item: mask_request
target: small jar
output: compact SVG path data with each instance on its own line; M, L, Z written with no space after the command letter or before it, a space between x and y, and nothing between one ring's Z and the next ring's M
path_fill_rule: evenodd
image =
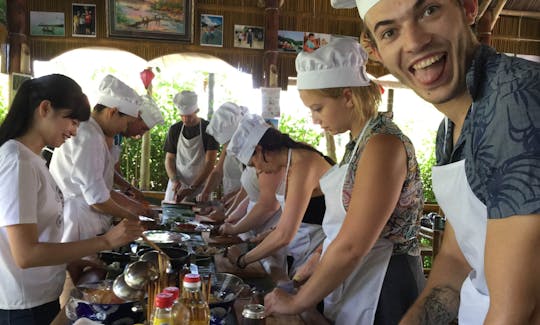
M266 325L265 318L265 309L263 305L259 304L246 304L242 312L242 325Z

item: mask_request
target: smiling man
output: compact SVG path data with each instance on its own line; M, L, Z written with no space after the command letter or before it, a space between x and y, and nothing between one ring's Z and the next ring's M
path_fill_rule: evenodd
M439 130L437 138L437 165L433 171L433 187L438 201L448 219L441 250L436 259L425 290L404 318L401 324L447 324L458 315L460 324L540 324L540 258L538 253L540 239L540 64L499 54L489 47L478 43L470 27L475 22L478 6L477 0L331 0L335 7L349 7L357 6L366 28L364 37L371 51L401 82L410 87L420 96L431 103L446 116Z

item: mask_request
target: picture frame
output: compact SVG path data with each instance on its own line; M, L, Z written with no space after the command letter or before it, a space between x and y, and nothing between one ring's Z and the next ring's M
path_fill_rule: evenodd
M278 30L278 50L283 52L298 53L302 50L304 32L299 31Z
M200 25L200 46L206 46L223 47L223 16L205 14L201 14Z
M24 81L32 79L32 76L27 74L17 73L11 73L10 76L10 83L11 87L9 89L9 93L10 103L11 103L15 96L18 90Z
M122 0L107 0L108 26L108 32L110 37L167 40L183 42L191 42L192 38L192 34L193 0L164 0L157 2Z
M264 28L260 26L236 25L235 23L234 28L234 47L242 48L255 49L264 49Z
M72 3L72 12L71 21L72 37L96 37L96 4Z
M56 12L34 11L30 11L30 36L57 36L61 37L65 36L65 17L64 12Z
M320 33L308 32L304 32L303 39L303 51L310 53L320 48L325 46L330 42L332 35L328 34Z

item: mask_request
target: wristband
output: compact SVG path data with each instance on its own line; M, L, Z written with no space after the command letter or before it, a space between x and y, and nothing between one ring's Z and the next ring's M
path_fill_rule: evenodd
M245 269L247 265L245 262L245 260L244 260L243 264L241 260L245 257L246 253L242 253L241 256L240 254L236 261L236 266L241 269Z

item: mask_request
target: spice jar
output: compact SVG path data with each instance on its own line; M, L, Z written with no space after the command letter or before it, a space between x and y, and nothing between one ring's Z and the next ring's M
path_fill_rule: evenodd
M259 304L246 304L242 312L242 325L266 325L265 318L265 309L263 305Z

